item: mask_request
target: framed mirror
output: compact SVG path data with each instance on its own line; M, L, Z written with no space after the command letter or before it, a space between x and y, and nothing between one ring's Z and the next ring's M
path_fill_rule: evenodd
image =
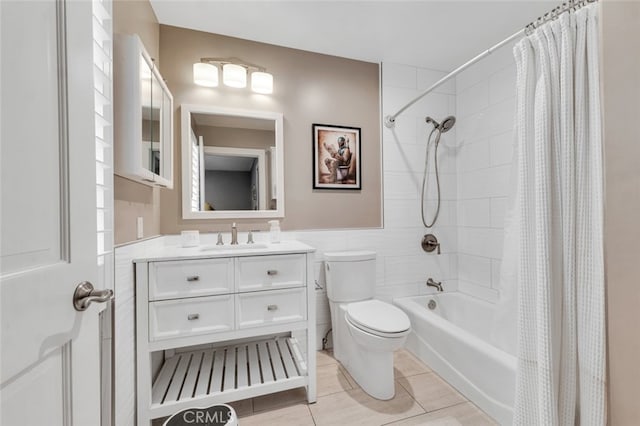
M283 114L276 112L236 109L215 106L183 104L181 110L182 178L182 210L184 219L219 219L284 217Z

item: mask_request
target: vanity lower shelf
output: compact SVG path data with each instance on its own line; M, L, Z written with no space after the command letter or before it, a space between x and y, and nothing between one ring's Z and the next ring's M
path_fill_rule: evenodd
M296 339L288 337L278 337L270 339L255 341L235 345L175 354L164 362L153 385L151 411L171 413L184 408L194 407L196 403L205 404L212 404L243 399L263 394L267 388L273 392L304 386L308 384L307 367Z

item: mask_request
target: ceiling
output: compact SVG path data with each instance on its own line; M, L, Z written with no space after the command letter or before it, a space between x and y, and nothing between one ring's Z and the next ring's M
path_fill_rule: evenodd
M508 1L425 1L353 1L305 0L287 1L265 0L261 1L175 0L150 0L160 23L326 54L373 62L392 62L446 71L454 68L520 29L537 17L558 5L560 1L541 0L537 1L514 0Z

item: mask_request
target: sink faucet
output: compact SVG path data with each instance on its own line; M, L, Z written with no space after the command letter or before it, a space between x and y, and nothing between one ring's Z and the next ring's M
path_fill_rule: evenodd
M435 281L431 278L428 278L426 285L429 287L435 287L439 293L443 291L442 283L440 282Z
M233 224L232 222L231 237L231 243L229 244L236 245L238 244L237 235L237 227L235 221Z

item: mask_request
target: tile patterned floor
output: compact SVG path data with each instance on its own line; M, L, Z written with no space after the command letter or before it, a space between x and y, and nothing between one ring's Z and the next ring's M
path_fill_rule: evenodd
M396 394L394 398L388 401L380 401L369 396L361 389L347 371L332 357L332 353L325 351L317 353L317 376L318 396L316 404L307 404L305 391L301 388L231 403L238 415L240 426L259 425L297 426L312 425L365 425L369 426L382 425L479 426L497 425L493 420L467 400L408 351L401 350L394 353L394 365Z

